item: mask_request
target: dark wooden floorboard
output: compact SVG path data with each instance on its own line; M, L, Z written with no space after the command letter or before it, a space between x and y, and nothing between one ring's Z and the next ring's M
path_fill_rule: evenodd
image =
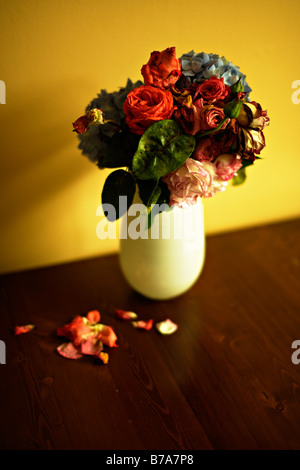
M0 276L0 339L6 343L6 364L0 366L0 441L0 449L94 449L119 450L278 449L300 449L300 366L291 362L291 343L300 337L300 219L288 222L208 237L205 269L200 278L188 293L170 301L158 302L147 300L130 289L121 275L117 256L110 256L40 269ZM118 337L118 347L110 351L109 365L98 365L91 358L85 357L77 361L66 360L57 354L56 347L65 340L56 336L56 330L78 314L84 315L91 309L100 309L103 323L113 326ZM140 331L114 317L115 308L135 310L142 319L162 320L169 317L179 325L178 331L172 336L160 336L156 330ZM37 327L27 335L13 336L12 326L34 323Z

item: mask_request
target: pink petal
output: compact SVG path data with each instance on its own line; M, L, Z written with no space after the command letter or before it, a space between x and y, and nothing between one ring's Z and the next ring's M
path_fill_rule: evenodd
M69 343L64 343L61 345L57 347L57 352L62 356L66 358L73 359L79 359L83 357L78 348L76 348L74 344L71 342L67 342Z
M31 331L31 330L35 328L35 325L29 324L27 325L19 326L15 326L14 329L14 335L18 335L27 333Z
M115 311L117 318L125 320L133 320L133 319L137 318L137 314L135 312L122 310L116 309Z
M99 323L100 321L100 312L97 310L91 310L93 311L89 311L87 315L87 318L90 323Z
M91 336L81 343L80 348L81 353L85 355L96 355L100 354L103 348L103 345L101 341L94 336Z
M157 329L160 333L164 335L168 335L173 333L178 329L178 325L173 322L169 319L165 319L167 320L160 322L155 325Z
M152 328L153 324L153 319L151 319L147 321L141 321L143 320L137 321L133 321L132 324L135 328L147 330L150 330Z

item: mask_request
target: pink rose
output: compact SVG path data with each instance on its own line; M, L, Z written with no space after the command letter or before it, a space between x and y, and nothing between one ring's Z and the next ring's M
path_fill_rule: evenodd
M235 176L237 171L242 167L242 160L240 156L235 154L224 154L217 157L214 163L216 167L216 172L219 177L224 181L228 181Z
M205 105L200 111L200 130L203 131L213 129L219 126L219 125L224 118L225 116L223 109L221 108L216 107L212 105ZM224 129L227 125L230 120L231 119L227 119L224 123L221 128Z
M168 174L162 179L167 185L170 192L170 206L176 205L182 207L196 203L198 197L209 197L214 196L217 192L225 190L227 183L219 178L216 172L216 168L214 164L210 162L200 162L189 157L184 164L175 171Z

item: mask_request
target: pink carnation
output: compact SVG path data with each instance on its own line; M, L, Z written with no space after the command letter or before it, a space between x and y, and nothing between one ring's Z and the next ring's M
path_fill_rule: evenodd
M216 172L219 177L224 181L228 181L235 176L237 171L242 167L242 160L240 156L235 154L222 154L217 157L214 163L216 167Z
M176 205L182 207L196 203L198 197L205 197L203 198L214 196L217 192L225 190L227 183L218 177L215 165L210 162L200 162L189 157L184 164L179 168L177 170L166 175L163 179L168 186L170 193L170 206Z

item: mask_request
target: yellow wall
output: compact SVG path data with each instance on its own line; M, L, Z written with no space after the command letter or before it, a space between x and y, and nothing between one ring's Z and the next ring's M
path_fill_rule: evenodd
M300 161L299 142L300 104L292 104L292 82L300 78L299 45L300 0L253 0L246 2L239 0L188 0L53 0L0 0L0 79L6 83L6 104L0 105L1 136L0 140L1 158L0 183L1 192L0 271L4 272L40 266L112 252L119 248L116 240L100 241L96 236L97 210L103 183L108 171L101 172L80 154L71 125L101 88L113 91L126 84L127 77L140 80L140 67L147 61L151 51L176 46L178 56L193 49L197 52L214 52L225 56L241 67L253 91L251 96L268 109L272 124L265 131L267 146L261 155L265 158L248 170L248 179L244 186L228 188L225 192L206 202L206 233L212 233L300 216Z

